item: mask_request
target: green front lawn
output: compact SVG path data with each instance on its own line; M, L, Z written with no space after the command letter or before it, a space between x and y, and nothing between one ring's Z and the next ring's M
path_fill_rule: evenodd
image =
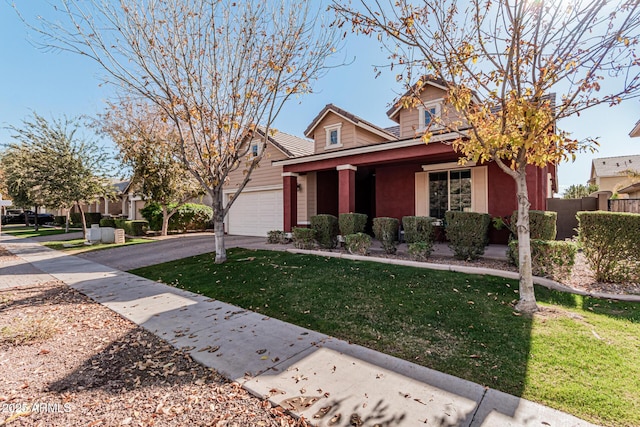
M46 227L40 226L38 231L35 231L33 226L27 227L23 225L21 226L14 226L2 225L2 232L8 234L18 237L30 238L51 235L65 234L64 228L56 228ZM80 229L71 229L70 232L82 231Z
M231 249L227 263L220 265L213 264L213 253L135 270L134 274L161 281L352 342L568 412L586 420L607 425L640 425L640 304L617 303L555 292L537 287L537 298L545 310L533 317L520 315L512 308L518 297L517 282L501 278L448 272L279 252Z
M85 239L75 239L63 241L58 241L42 242L43 245L50 248L75 254L92 251L108 249L132 245L148 243L153 242L154 240L142 238L127 238L124 244L109 244L97 243L90 245L84 245Z

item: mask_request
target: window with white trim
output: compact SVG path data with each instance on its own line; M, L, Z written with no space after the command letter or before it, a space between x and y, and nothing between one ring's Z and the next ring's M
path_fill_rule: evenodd
M440 219L444 218L446 211L471 211L472 207L472 200L471 169L457 169L453 170L434 172L430 172L428 176L429 182L428 186L429 198L429 216Z
M259 153L259 147L257 143L256 143L251 146L251 157L257 157Z
M325 149L328 149L342 147L341 138L341 131L342 123L331 125L325 127L326 136L326 140Z
M419 130L424 130L431 125L431 128L438 128L443 127L436 122L441 116L441 102L435 103L428 103L418 108L419 114Z

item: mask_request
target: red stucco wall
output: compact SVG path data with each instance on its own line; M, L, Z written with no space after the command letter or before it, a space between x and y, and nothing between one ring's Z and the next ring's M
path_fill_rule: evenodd
M503 172L494 162L488 164L488 199L489 213L493 216L510 216L517 207L516 190L515 180ZM532 166L527 166L527 185L529 192L529 200L531 204L531 209L540 210L546 210L547 186L547 168L539 168Z
M422 171L420 163L413 165L408 165L384 167L380 167L376 168L376 178L375 182L376 190L376 217L394 217L401 220L402 216L415 215L415 173Z

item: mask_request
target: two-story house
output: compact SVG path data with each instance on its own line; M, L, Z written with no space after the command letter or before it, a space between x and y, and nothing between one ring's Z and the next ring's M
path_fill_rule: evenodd
M508 216L516 209L515 182L493 163L458 165L459 154L454 151L451 144L458 134L435 131L429 145L420 140L430 120L442 113L446 90L435 81L427 81L420 94L424 104L416 108L392 107L386 115L398 125L383 129L331 104L322 109L306 129L305 134L312 142L286 137L292 144L305 149L295 153L289 148L287 153L275 143L269 148L273 153L260 168L260 173L253 176L245 194L241 195L228 216L228 233L235 234L265 235L271 229L290 231L294 227L308 224L310 217L317 214L364 213L370 218L386 216L400 219L407 215L419 215L443 218L447 210L484 212L496 216ZM543 168L530 166L527 171L531 209L546 209L546 197L552 196L556 182L556 168L551 165ZM264 204L257 210L242 200L257 199L262 191ZM240 224L246 220L256 224L250 231ZM274 195L267 200L267 191L273 191ZM233 179L228 187L231 193L234 185ZM265 213L274 212L274 218ZM269 220L260 219L264 214Z

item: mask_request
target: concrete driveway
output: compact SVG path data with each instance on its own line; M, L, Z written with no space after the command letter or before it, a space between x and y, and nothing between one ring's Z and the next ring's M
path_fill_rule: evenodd
M195 233L183 235L176 235L154 238L154 242L84 253L76 256L124 271L202 254L215 251L214 238L214 233ZM266 241L266 237L251 237L226 235L225 240L225 247L230 248L239 246L249 248L264 248Z

